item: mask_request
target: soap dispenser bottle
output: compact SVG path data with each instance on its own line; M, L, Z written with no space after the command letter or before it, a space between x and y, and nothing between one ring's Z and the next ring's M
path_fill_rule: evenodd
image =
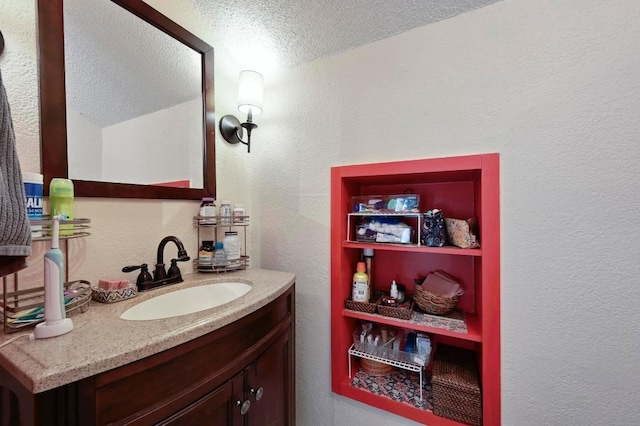
M393 280L390 289L390 296L395 299L398 299L398 290L397 285L395 280Z

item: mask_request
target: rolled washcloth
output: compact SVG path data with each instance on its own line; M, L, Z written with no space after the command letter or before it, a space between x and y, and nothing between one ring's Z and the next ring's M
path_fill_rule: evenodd
M130 281L126 279L122 280L110 280L100 279L99 282L98 286L100 289L109 290L115 290L121 288L126 288L130 286Z

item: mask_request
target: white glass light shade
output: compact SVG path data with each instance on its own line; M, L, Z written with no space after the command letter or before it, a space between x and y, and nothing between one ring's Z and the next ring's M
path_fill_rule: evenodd
M238 109L243 113L248 114L250 110L254 116L262 113L263 103L263 76L257 72L248 70L240 72L239 81Z

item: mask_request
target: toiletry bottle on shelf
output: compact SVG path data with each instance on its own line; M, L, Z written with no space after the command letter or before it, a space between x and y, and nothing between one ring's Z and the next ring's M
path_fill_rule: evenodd
M357 267L357 272L353 276L352 297L352 301L369 302L370 297L370 293L369 278L365 271L366 271L366 267L364 262L358 262Z
M49 190L50 212L51 219L55 216L60 216L60 220L70 220L74 219L73 203L74 197L74 188L73 183L70 179L58 178L53 178L50 183ZM73 225L60 225L60 235L66 236L73 234Z
M237 231L226 231L223 240L223 245L226 256L228 267L232 268L241 266L241 243Z
M395 299L398 299L398 290L397 285L395 280L393 280L390 289L390 296Z
M246 217L246 211L243 205L237 203L233 209L233 222L235 223L239 223L241 224L245 222Z
M211 197L203 197L202 200L199 211L200 223L205 224L216 224L218 211L215 205L215 198Z
M369 283L370 287L374 285L372 268L373 270L373 262L374 250L370 248L367 248L363 249L363 255L366 268L366 272L369 278Z
M225 269L227 260L224 248L222 242L217 242L215 245L215 250L213 256L213 269Z
M231 224L233 219L232 217L233 213L233 211L231 207L231 203L228 201L222 201L221 204L219 211L220 217L221 217L220 222L223 224Z
M198 261L198 268L203 269L211 269L212 265L214 250L213 241L207 240L208 241L203 241L201 246L199 250Z
M42 220L43 212L42 206L43 184L43 174L24 172L22 174L25 192L28 218L31 220ZM31 225L32 237L42 237L42 225Z

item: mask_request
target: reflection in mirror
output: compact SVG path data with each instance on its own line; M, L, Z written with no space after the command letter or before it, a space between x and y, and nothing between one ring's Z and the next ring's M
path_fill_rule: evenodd
M203 188L203 149L204 145L201 61L200 54L115 4L107 1L64 0L65 69L67 117L68 178L123 183L156 184L163 182L182 182L191 188Z
M68 177L74 180L77 196L195 199L215 194L214 117L213 86L213 49L208 45L140 0L63 0L49 0L38 0L41 93L42 157L45 182L54 177ZM59 108L66 103L66 113Z

